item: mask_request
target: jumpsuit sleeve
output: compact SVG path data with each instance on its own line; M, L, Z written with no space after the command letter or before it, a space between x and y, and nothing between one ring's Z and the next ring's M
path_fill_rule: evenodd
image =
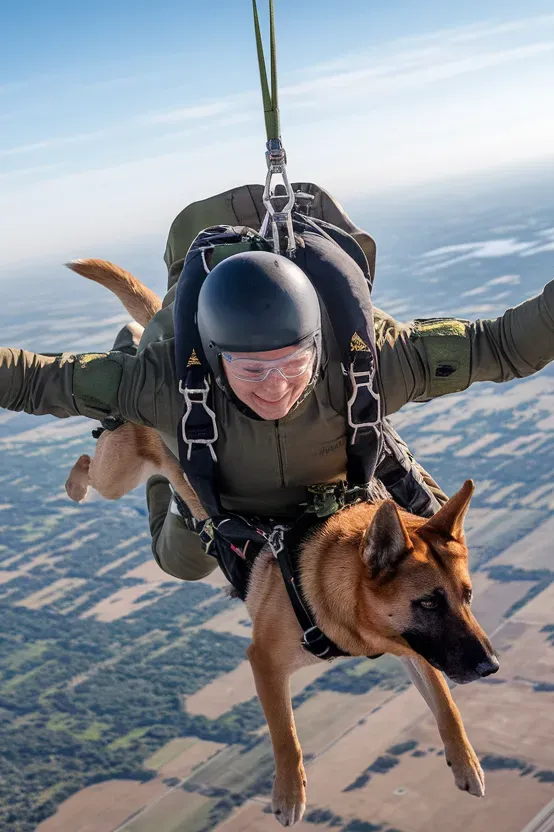
M375 309L375 326L381 386L385 416L395 412L408 402L428 400L449 393L459 392L479 381L503 382L532 375L554 360L554 280L547 284L541 294L526 301L493 320L478 320L474 322L452 318L417 320L409 324L399 323L382 311Z
M36 415L50 414L62 418L82 415L99 421L111 415L138 424L154 427L173 434L179 415L179 397L174 378L174 366L168 342L158 342L137 356L130 356L120 352L93 354L47 356L18 349L0 348L0 407Z

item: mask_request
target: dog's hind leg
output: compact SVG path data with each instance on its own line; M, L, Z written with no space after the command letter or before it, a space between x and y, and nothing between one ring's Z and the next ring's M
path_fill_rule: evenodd
M90 485L90 478L89 474L91 462L90 456L86 455L81 455L73 467L65 484L65 488L68 495L71 499L77 502L84 502Z
M460 789L478 797L485 796L485 778L477 756L467 736L459 710L453 700L448 686L442 674L436 670L423 658L412 656L401 658L413 683L426 701L434 716L444 745L447 764L452 768L456 785Z
M89 472L90 485L94 488L106 499L116 500L127 494L147 479L149 475L158 471L157 462L144 455L143 448L147 445L149 434L154 431L150 428L129 423L125 423L112 432L108 431L103 432L97 442L96 452L91 462Z
M131 424L125 424L113 432L106 431L101 434L97 441L94 457L83 455L75 463L65 484L66 491L72 500L83 503L91 486L107 499L118 499L133 489L148 477L152 466L137 454L137 441L136 432L141 428Z

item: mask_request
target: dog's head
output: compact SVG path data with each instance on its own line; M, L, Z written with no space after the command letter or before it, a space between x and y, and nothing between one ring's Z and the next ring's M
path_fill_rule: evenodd
M361 555L365 566L363 583L367 604L364 604L381 635L401 647L406 645L455 682L466 683L496 672L499 666L491 644L471 612L472 589L468 568L468 556L463 525L474 488L470 479L429 521L399 512L393 501L386 501L378 509L364 535L361 546Z

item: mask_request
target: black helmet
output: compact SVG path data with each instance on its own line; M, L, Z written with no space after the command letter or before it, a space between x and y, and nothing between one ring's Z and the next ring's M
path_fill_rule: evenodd
M267 252L253 251L233 255L223 260L207 275L199 294L197 320L200 338L205 355L217 379L221 381L219 354L223 351L236 352L268 351L295 345L314 337L320 345L321 313L317 293L305 273L294 262L283 256Z

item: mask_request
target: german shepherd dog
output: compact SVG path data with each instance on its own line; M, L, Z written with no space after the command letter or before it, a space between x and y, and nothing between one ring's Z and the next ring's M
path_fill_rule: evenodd
M389 653L399 657L434 715L444 745L446 762L452 769L457 787L476 796L484 796L484 776L477 756L470 743L443 673L456 683L465 684L496 672L499 666L490 643L470 610L472 593L463 523L475 488L470 480L430 519L422 519L402 510L390 499L346 507L319 526L301 547L299 562L302 588L317 624L338 646L355 657ZM253 565L246 601L253 625L252 642L247 653L272 740L276 769L273 791L273 813L284 827L300 822L306 806L306 777L294 720L289 687L290 675L301 667L319 661L300 646L302 632L289 601L279 567L271 553L262 551ZM180 480L184 500L190 500L181 470L172 458L173 469L167 469L161 440L153 438L154 429L129 425L127 434L123 428L102 435L103 451L88 467L88 481L80 470L77 480L93 485L106 497L120 496L155 469ZM106 261L86 260L69 264L75 271L112 289L136 320L144 325L156 304L145 304L152 293L131 275ZM134 469L133 485L124 471ZM67 483L70 494L75 467ZM110 480L108 492L102 487Z

